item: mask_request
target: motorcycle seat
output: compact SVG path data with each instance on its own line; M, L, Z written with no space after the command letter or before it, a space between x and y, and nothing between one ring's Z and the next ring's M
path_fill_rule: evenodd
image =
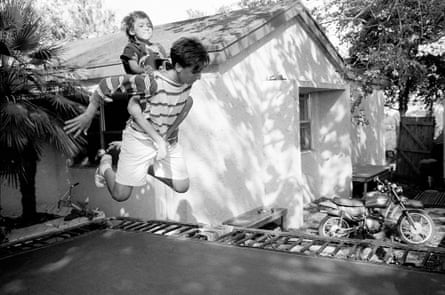
M334 203L340 206L354 207L358 207L363 206L363 202L361 200L353 199L342 198L338 197L334 197L333 200Z

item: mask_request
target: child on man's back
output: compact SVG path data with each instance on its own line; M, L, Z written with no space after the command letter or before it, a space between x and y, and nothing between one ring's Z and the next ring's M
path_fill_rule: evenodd
M152 43L150 40L153 34L153 26L151 20L145 12L139 11L134 11L124 18L122 22L129 40L120 57L123 63L124 69L127 74L140 74L146 72L151 72L158 69L163 66L163 62L167 59L167 54L164 48L158 43Z

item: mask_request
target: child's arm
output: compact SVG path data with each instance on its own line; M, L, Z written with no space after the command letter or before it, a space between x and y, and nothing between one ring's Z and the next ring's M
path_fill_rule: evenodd
M90 98L89 103L85 111L81 114L77 116L72 119L65 121L64 131L68 134L73 134L74 137L78 137L82 133L86 134L86 133L89 128L97 110L101 104L103 104L106 99L112 95L113 90L108 85L110 84L106 81L111 78L105 78L100 81L98 86Z
M75 138L79 136L82 133L86 134L86 133L89 128L94 117L95 113L99 106L99 105L94 102L90 101L90 102L86 110L81 114L72 119L65 121L65 124L64 129L67 134L73 134Z
M183 109L182 109L180 113L173 123L169 128L166 133L165 137L169 142L170 144L170 141L176 142L177 140L177 133L179 125L180 125L187 116L190 111L193 104L193 100L191 96L189 96L186 101Z
M150 136L158 147L158 151L156 157L157 160L160 160L166 157L167 153L167 146L166 142L158 133L150 123L150 122L146 120L143 116L142 109L140 105L140 100L139 96L132 96L129 101L127 108L129 113L137 124L144 130L144 132Z
M132 59L131 59L129 60L128 61L128 65L131 71L131 74L140 74L145 72L144 68L141 67L136 60Z
M163 59L165 59L169 56L168 55L166 51L163 46L159 43L153 43L157 46L159 54L161 55L159 56Z
M135 43L129 42L125 47L120 57L121 60L124 65L124 68L127 74L139 74L144 72L144 71L143 67L139 65L139 60L141 57L141 49Z

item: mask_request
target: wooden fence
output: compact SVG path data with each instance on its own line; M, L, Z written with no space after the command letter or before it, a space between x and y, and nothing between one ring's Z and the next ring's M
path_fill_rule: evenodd
M431 117L401 117L399 134L398 139L398 146L396 174L401 177L414 180L423 178L420 162L422 160L431 158L431 154L433 147L433 143L435 123L434 117L430 116Z

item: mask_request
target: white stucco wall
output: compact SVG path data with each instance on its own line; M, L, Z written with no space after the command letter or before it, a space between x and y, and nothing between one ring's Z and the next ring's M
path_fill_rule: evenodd
M81 199L89 197L91 207L99 207L109 216L123 215L148 219L157 218L189 222L216 224L260 205L269 205L289 208L288 226L295 229L303 224L303 204L319 196L334 193L349 195L351 174L349 127L350 121L348 87L317 45L298 24L294 24L277 28L274 34L207 74L193 88L194 106L180 132L180 141L184 148L191 182L190 190L184 194L177 194L160 184L151 184L136 190L130 200L122 203L112 202L105 189L94 188L93 177L94 169L65 169L65 160L48 157L43 161L59 167L56 178L47 176L54 172L39 169L39 197L63 192L68 182L82 182L76 189L76 195ZM301 90L313 92L315 106L313 133L314 149L301 155L299 148L298 94ZM285 80L268 81L270 75L282 75ZM18 193L8 191L9 197ZM56 192L49 190L53 186Z
M351 160L351 143L349 134L350 118L348 98L349 91L335 91L317 92L310 94L316 107L313 111L313 149L302 152L302 167L305 186L304 191L305 203L312 201L323 196L328 197L335 195L349 197L351 193L352 165Z
M382 90L375 90L373 93L368 95L361 100L361 104L357 106L355 114L356 116L360 112L362 113L365 123L361 123L356 119L352 119L351 130L352 152L352 160L353 164L361 165L365 165L369 164L374 165L385 165L385 135L386 129L385 125L384 102L385 98Z

